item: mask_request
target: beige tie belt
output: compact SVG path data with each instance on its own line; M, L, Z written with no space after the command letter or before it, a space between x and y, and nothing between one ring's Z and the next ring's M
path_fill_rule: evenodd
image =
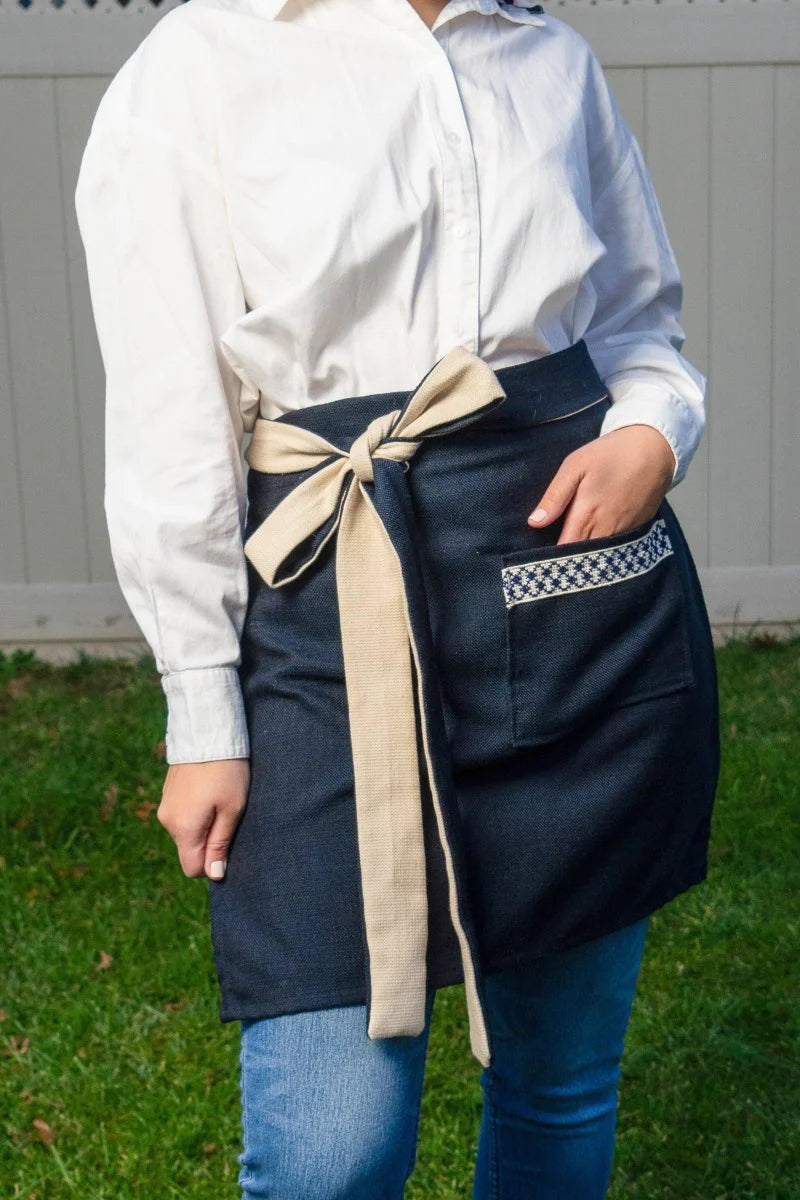
M462 957L472 1052L485 1067L491 1062L487 1028L476 986L475 966L458 910L455 873L443 819L424 715L419 652L410 619L400 558L365 485L373 482L373 459L409 461L425 436L447 432L441 428L494 406L506 397L496 375L480 357L457 345L438 360L402 406L373 419L347 452L295 424L258 417L245 457L251 468L270 473L300 472L319 467L280 502L245 542L244 553L270 587L280 587L296 579L316 560L331 536L338 532L335 569L354 775L358 842L370 980L368 1035L372 1039L423 1032L425 1017L428 920L420 770L414 706L415 677L428 779L447 870L450 910ZM290 554L330 520L331 526L312 554L292 573L278 579L280 568Z

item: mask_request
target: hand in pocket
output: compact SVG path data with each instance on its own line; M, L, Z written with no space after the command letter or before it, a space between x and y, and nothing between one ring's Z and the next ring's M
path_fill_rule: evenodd
M670 443L653 425L635 424L605 433L580 446L566 456L527 523L536 528L548 526L567 510L556 545L605 536L636 527L655 515L671 485L676 462Z

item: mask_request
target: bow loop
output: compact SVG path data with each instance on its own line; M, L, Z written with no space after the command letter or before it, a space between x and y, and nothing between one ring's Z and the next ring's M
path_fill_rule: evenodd
M291 492L248 538L244 545L244 553L270 587L282 586L296 579L313 564L338 527L343 506L353 481L348 458L340 452L338 456L308 477ZM327 525L327 529L320 540L312 544L310 552L296 562L297 552ZM295 565L288 573L283 569L288 560Z

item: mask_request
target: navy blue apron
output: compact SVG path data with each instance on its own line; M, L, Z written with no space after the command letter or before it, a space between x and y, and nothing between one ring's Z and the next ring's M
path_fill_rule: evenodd
M506 399L445 435L427 438L407 464L377 462L371 496L401 559L418 641L423 649L428 731L448 786L440 790L458 889L459 912L478 971L478 987L488 973L613 932L643 917L706 877L711 818L720 767L718 684L711 629L695 565L675 512L665 498L653 517L624 532L556 546L563 517L544 529L530 528L526 519L568 453L596 437L612 401L583 340L565 350L496 371ZM251 779L247 805L230 845L225 880L209 883L211 930L222 1022L370 1001L360 884L353 774L334 567L334 539L330 539L309 571L286 587L269 588L248 561L249 593L239 673L250 735ZM450 910L443 851L427 790L423 794L428 906L427 980L432 989L465 981ZM412 392L396 391L313 405L276 418L311 430L346 451L373 418L403 406ZM298 482L298 473L269 474L250 468L245 541Z

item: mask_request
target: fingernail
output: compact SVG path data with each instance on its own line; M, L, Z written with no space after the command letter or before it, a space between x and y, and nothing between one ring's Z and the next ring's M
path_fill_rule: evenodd
M211 863L209 872L211 879L221 879L224 877L226 868L226 860L217 860Z
M547 516L546 510L540 507L533 511L528 520L536 521L540 521L544 520Z

